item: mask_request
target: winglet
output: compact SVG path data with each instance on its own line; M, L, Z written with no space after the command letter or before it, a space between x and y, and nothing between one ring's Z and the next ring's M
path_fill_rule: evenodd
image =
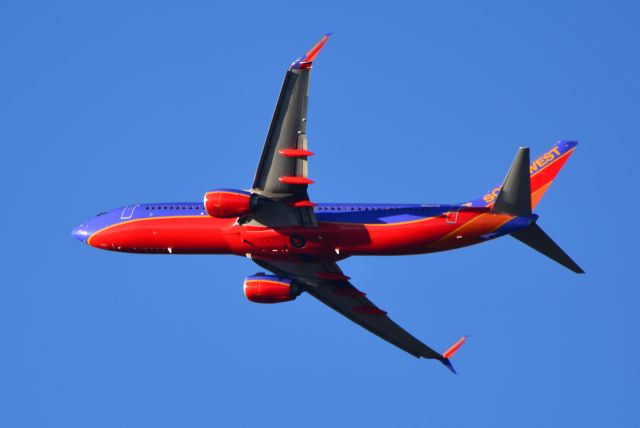
M292 63L290 69L310 69L313 62L324 45L332 34L333 33L326 33L314 46L301 57Z
M457 374L449 359L455 354L465 341L469 337L465 335L456 342L448 349L442 354L443 359L441 361L448 369L452 371L452 373Z

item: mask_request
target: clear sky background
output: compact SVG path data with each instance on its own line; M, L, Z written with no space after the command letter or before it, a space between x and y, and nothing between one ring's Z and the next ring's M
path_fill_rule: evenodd
M522 427L559 426L638 426L639 293L637 240L640 43L640 11L634 1L462 2L121 2L18 2L0 4L0 170L3 192L0 299L0 426L7 427L487 426ZM244 300L242 279L260 270L248 260L231 256L159 256L118 254L94 250L70 238L70 229L98 212L132 203L200 199L209 188L250 186L286 68L327 31L336 32L316 61L311 84L308 131L311 150L312 199L325 202L458 202L481 195L502 180L519 146L531 146L532 156L544 152L560 139L577 139L581 143L537 209L542 227L588 272L577 276L509 237L467 249L426 256L350 259L341 263L348 276L401 325L439 351L466 333L472 336L454 358L458 377L432 361L415 359L356 326L308 296L282 305L257 305Z

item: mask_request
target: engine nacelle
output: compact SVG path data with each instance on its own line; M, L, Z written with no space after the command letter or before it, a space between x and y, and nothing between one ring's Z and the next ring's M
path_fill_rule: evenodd
M249 214L255 211L256 201L254 201L251 193L244 191L232 189L221 189L212 191L206 193L204 199L204 206L208 215L220 218L227 218L238 217Z
M245 279L244 284L244 294L249 301L260 303L279 303L293 300L301 293L296 284L289 279L272 275L256 274Z

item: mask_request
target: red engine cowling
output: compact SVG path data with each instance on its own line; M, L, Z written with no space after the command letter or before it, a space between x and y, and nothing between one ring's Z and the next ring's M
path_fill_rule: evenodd
M254 211L252 204L252 197L250 193L240 190L223 189L211 191L206 193L204 199L204 204L207 214L213 217L226 218L238 217L249 214Z
M271 275L255 275L246 278L244 282L244 294L249 301L260 303L279 303L294 300L300 293L296 285L291 280Z

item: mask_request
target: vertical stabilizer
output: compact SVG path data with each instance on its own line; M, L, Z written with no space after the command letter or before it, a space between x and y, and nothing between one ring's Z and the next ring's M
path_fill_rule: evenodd
M530 163L529 148L520 148L516 156L493 207L493 212L503 214L522 217L528 217L532 214L531 197L530 170Z

